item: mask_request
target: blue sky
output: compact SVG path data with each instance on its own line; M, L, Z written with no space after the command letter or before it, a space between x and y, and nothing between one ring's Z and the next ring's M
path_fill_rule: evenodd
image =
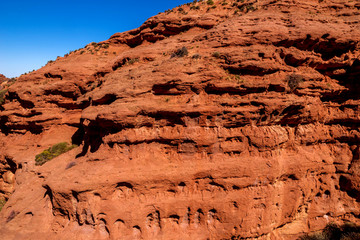
M134 1L96 0L68 0L56 1L52 0L42 1L8 0L0 0L0 72L8 77L16 77L26 72L37 69L46 64L48 60L54 60L58 56L62 56L72 50L80 48L91 42L98 42L108 39L112 34L129 30L138 27L148 18L161 12L191 1L192 0L140 0Z

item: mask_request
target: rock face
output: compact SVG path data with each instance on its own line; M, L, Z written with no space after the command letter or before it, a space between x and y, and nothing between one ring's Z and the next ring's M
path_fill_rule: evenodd
M7 83L7 81L11 80L9 79L5 76L2 74L0 74L0 90L4 88L6 83Z
M51 63L39 70L20 77L8 90L0 115L0 174L0 197L8 200L0 214L0 235L5 239L295 239L304 233L319 230L330 222L359 222L360 208L360 84L360 4L356 1L327 0L321 1L302 0L254 1L213 0L188 4L151 18L138 29L113 35L108 41L91 44ZM51 146L66 141L80 146L57 157L42 166L35 166L35 156Z
M7 80L6 76L5 76L2 74L0 74L0 82L2 82L6 80Z

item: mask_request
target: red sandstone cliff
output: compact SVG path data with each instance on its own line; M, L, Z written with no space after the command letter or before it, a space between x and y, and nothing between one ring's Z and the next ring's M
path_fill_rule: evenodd
M7 86L6 86L9 81L11 81L11 79L9 79L5 76L2 74L0 74L0 90L5 89L3 88L7 88Z
M185 5L150 18L138 29L113 35L109 40L88 46L59 59L32 73L20 77L9 89L0 113L0 197L9 199L0 214L0 235L5 239L295 239L301 234L323 228L329 222L359 222L360 178L360 92L360 27L359 2L335 0L314 1L308 0L251 1L215 0L213 6L205 1ZM35 156L58 142L74 142L78 147L40 166L35 166Z
M0 82L2 82L6 80L7 80L6 76L5 76L2 74L0 74Z

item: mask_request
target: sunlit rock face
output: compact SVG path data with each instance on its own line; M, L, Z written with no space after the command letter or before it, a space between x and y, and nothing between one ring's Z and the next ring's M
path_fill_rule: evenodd
M0 198L8 200L0 214L0 236L4 239L276 239L295 239L304 233L321 229L328 223L359 222L360 169L360 44L359 3L355 1L325 0L320 2L308 0L250 1L214 0L188 4L150 18L139 28L128 32L115 34L107 41L90 44L36 71L19 77L8 89L0 114ZM39 166L35 164L35 156L61 142L77 144L75 148Z
M2 74L0 74L0 82L5 81L3 80L7 80L6 76L5 76Z

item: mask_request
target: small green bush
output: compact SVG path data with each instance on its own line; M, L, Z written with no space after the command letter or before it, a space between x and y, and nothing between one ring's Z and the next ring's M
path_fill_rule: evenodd
M214 5L212 6L207 8L207 11L211 11L209 10L214 9L216 8L216 5Z
M17 80L16 78L11 78L11 79L7 81L7 87L9 87L14 84Z
M213 5L214 4L213 0L208 0L207 3L209 5Z
M213 54L212 52L212 56L216 58L218 58L222 55L218 52L214 52Z
M41 153L35 156L35 165L40 165L40 166L54 158L77 147L77 145L70 145L70 144L66 142L63 142L56 144L49 148L45 150Z
M4 90L0 90L0 105L2 105L5 101L5 95L7 91L7 89L2 89Z
M188 55L188 51L186 47L184 47L177 49L173 54L172 52L171 58L178 57L183 57Z
M294 91L300 84L301 83L305 80L304 79L301 75L294 74L290 74L292 75L287 76L287 82L289 87L291 91Z
M246 6L247 11L254 11L257 9L251 4Z
M6 203L6 200L5 199L1 199L0 202L0 212Z
M359 240L360 238L360 228L354 224L350 223L347 223L341 226L338 225L334 223L330 223L320 232L313 233L311 234L307 234L303 236L300 237L299 240Z
M135 63L135 62L139 62L139 58L134 58L130 59L125 63L131 65Z

